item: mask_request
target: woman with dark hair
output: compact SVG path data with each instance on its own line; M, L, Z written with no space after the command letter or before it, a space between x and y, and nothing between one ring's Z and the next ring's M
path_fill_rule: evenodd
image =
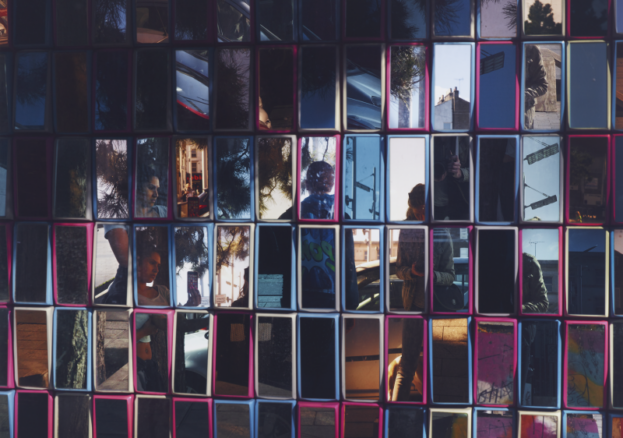
M138 171L137 191L135 213L135 217L167 217L167 209L166 205L156 205L159 196L160 178L151 171Z

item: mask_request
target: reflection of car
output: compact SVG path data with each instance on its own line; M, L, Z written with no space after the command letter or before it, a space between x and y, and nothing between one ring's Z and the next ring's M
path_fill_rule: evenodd
M187 392L194 393L200 393L205 394L207 385L208 349L209 330L200 330L195 332L184 335L184 346L185 376Z
M209 91L208 58L201 56L195 51L191 52L187 51L176 51L176 79L177 103L181 110L185 110L189 111L195 115L209 120Z
M381 92L381 82L380 77L350 61L347 63L347 105L348 111L347 116L349 129L381 129L381 105L382 101Z
M210 210L209 201L209 195L207 190L206 190L198 196L199 202L199 213L200 217L204 217L204 215L209 214Z

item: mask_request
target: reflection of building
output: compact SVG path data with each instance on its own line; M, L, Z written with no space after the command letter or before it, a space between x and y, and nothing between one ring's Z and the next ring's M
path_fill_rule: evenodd
M177 185L178 215L181 217L188 217L188 197L186 191L186 184L190 184L194 197L201 195L208 187L207 173L208 165L208 152L207 147L203 147L196 143L191 139L179 139L177 143L176 153ZM190 215L193 216L202 216L202 212L200 211Z
M538 260L541 267L544 283L547 289L547 293L549 304L547 312L552 313L558 311L558 292L559 288L558 279L558 260Z
M362 230L358 229L353 231L353 235L355 250L354 257L356 266L367 262L379 260L380 254L379 232L375 230L374 231L366 229Z
M450 89L449 93L441 97L439 101L435 104L434 113L434 129L439 130L446 129L469 129L470 121L470 102L459 97L459 91L455 86L454 90Z
M237 266L231 266L225 261L216 272L216 279L215 283L217 288L215 302L219 308L222 304L227 307L231 306L232 302L239 298L242 289L244 285L244 269Z

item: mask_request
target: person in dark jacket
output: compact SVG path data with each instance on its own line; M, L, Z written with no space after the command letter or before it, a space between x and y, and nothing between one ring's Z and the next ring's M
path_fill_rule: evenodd
M549 85L546 77L546 73L541 52L539 48L536 44L527 44L525 47L525 91L524 95L525 103L525 129L534 129L534 120L536 109L536 99L541 96L545 95L548 89Z
M522 260L522 278L523 282L522 291L522 313L546 313L549 305L547 293L547 289L544 283L541 267L536 258L532 255L527 253L523 253Z

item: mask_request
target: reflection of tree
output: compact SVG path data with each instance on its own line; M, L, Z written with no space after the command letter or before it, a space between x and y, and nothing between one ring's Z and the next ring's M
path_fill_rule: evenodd
M127 6L128 0L94 0L93 5L94 41L102 43L124 43L126 36L126 28Z
M45 53L27 52L19 55L17 64L16 81L16 100L23 105L33 105L38 103L46 97L47 85L48 58Z
M205 243L205 231L204 227L180 227L175 229L175 259L177 274L188 264L190 270L196 272L200 279L209 268L208 259L208 253L209 249Z
M434 12L434 19L435 33L438 35L451 35L454 31L454 26L459 25L459 18L462 13L466 13L463 10L463 0L436 0L434 3L435 7Z
M421 87L420 83L424 77L426 58L425 51L418 47L402 46L396 46L391 48L391 78L390 91L392 96L404 103L400 117L410 121L411 103L415 86Z
M88 152L89 146L79 139L64 139L58 144L57 149L56 199L55 214L60 217L86 218L87 210L87 189L88 171L87 169L90 159Z
M215 269L218 272L222 266L230 266L233 268L235 260L244 260L249 257L250 231L249 226L218 226L217 243L217 257Z
M128 170L127 151L126 147L122 148L114 148L113 143L119 140L96 140L96 164L97 186L97 213L99 218L126 218L129 216L128 199Z
M249 211L250 207L250 179L249 175L250 165L250 144L248 140L235 139L220 139L217 143L217 152L216 157L217 161L216 176L217 180L216 185L218 189L217 204L219 218L230 219L238 218L242 214Z
M268 208L268 203L273 200L273 192L276 190L288 199L292 201L292 156L291 149L292 147L290 139L276 138L264 138L259 140L258 156L259 164L258 180L259 190L259 207L260 213L265 213Z
M512 0L508 0L502 9L502 13L507 22L507 29L511 30L515 30L517 25L517 2ZM483 6L489 3L499 3L504 0L482 0Z
M525 20L524 25L526 34L531 35L554 35L562 33L562 23L554 23L554 13L551 4L548 3L544 5L540 0L535 0L534 4L529 8L528 20Z
M420 31L420 29L415 25L410 23L411 17L416 14L426 16L427 9L426 0L392 0L391 7L391 24L390 22L392 38L405 40L415 38Z
M88 339L88 319L86 310L74 311L65 310L59 313L57 317L57 365L55 370L56 376L56 381L59 388L86 389L87 369Z
M217 114L215 124L218 129L239 129L247 127L249 118L249 107L248 103L249 83L250 53L249 49L222 49L216 52L216 76L217 80L215 113Z
M188 0L184 1L179 0L175 2L175 38L178 40L205 40L207 37L207 8L208 2Z

